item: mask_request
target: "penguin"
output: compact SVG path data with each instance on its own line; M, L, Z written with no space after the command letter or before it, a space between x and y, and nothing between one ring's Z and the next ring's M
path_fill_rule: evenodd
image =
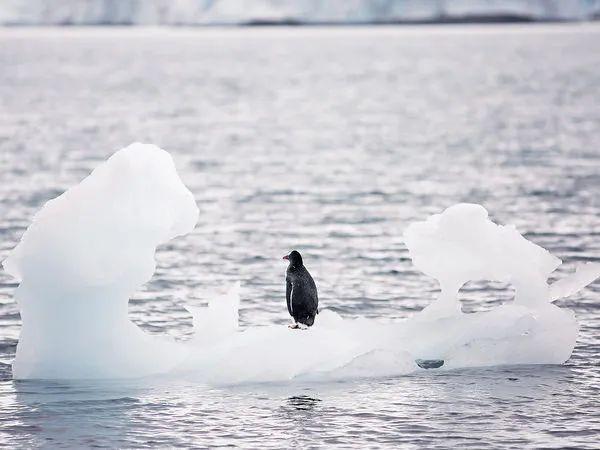
M315 317L318 312L318 299L317 288L315 282L303 263L302 257L299 252L295 250L282 258L290 262L286 271L286 298L288 311L294 320L294 324L289 327L291 328L311 327L314 323Z

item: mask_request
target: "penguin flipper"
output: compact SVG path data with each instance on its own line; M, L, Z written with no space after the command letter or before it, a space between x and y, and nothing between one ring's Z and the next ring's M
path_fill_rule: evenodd
M286 278L286 300L288 312L291 316L293 316L292 301L292 295L293 287L291 281L290 282L288 278Z

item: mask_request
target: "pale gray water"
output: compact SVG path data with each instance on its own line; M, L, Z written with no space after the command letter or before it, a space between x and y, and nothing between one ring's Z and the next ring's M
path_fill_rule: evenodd
M206 290L242 280L242 322L244 326L287 322L281 256L294 247L302 250L320 289L321 304L349 317L402 318L423 307L435 296L436 284L412 268L400 235L407 224L460 201L481 202L500 223L514 223L527 237L562 258L568 271L580 260L600 261L600 26L574 24L545 26L254 29L145 31L137 29L0 30L0 258L4 259L42 204L79 181L112 152L135 140L155 143L172 152L181 175L197 199L202 214L195 232L160 249L156 277L130 301L131 318L146 330L185 338L191 330L191 319L182 304L205 301ZM273 447L329 445L435 447L597 447L600 435L600 342L600 283L559 304L574 309L582 327L575 353L565 366L510 367L426 373L407 377L328 384L279 384L217 389L187 384L169 385L164 381L48 382L13 382L7 366L14 356L20 321L12 295L16 283L0 270L0 359L3 376L0 385L0 443L8 447L51 446L212 446ZM465 311L483 311L511 298L511 290L499 283L477 282L463 289Z

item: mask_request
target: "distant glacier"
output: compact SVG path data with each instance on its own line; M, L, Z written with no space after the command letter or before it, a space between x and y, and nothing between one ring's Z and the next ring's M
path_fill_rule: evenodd
M383 23L483 22L506 21L579 21L600 19L600 0L60 0L1 0L0 5L0 25L184 25L293 24L360 24Z

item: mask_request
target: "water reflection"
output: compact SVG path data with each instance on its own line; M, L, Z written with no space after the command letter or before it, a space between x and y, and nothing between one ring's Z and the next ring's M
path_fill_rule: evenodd
M298 396L293 396L288 398L287 403L290 408L295 409L301 411L309 411L314 409L318 404L322 400L305 395L300 395Z
M296 395L287 398L281 406L278 420L284 423L288 432L291 446L304 446L308 442L318 439L323 422L326 418L327 414L320 406L321 400L313 395Z
M443 436L448 445L499 445L509 439L515 445L525 446L546 439L549 433L584 433L594 419L593 411L584 402L593 393L574 368L566 366L526 366L426 372L404 377L336 383L299 384L274 386L256 385L221 389L164 379L93 381L15 381L1 383L0 434L9 446L109 446L113 447L186 446L192 442L204 446L258 443L263 439L285 439L289 446L325 443L350 446L360 438L402 443L423 443L435 436ZM529 435L512 436L516 426L526 427Z
M125 438L128 427L128 414L140 406L140 400L136 397L141 389L133 383L120 381L41 381L15 381L11 383L14 393L13 401L5 406L2 419L10 421L12 426L27 429L36 428L36 433L30 435L32 440L27 444L38 446L47 446L60 445L77 447L81 445L90 446L104 446L108 442L120 442Z

